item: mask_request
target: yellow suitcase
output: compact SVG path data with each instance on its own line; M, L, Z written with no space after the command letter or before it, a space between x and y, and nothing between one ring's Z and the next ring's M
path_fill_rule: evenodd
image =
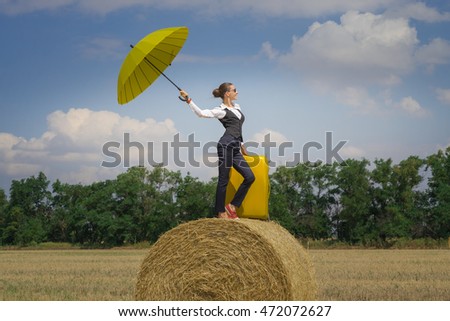
M265 156L244 156L255 176L255 180L248 192L242 204L237 211L238 216L242 218L250 218L268 220L269 218L269 197L270 191L269 172L269 168L267 160ZM226 203L230 203L240 185L243 181L243 178L233 167L230 171L230 179L227 187L226 198Z

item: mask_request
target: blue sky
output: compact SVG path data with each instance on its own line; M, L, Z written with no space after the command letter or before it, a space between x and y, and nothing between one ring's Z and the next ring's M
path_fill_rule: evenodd
M71 183L85 183L114 177L126 169L123 165L113 168L101 166L102 162L112 160L101 151L106 142L115 141L124 145L124 133L128 133L131 140L143 144L154 143L154 160L164 160L163 142L173 142L175 134L185 141L191 133L202 145L194 151L199 162L205 152L214 153L214 148L204 149L221 136L223 129L218 121L198 118L177 98L178 92L162 77L130 104L120 106L116 101L117 76L130 45L156 29L174 26L188 26L190 33L183 49L165 73L187 91L201 108L212 108L218 104L210 92L222 82L233 82L239 90L239 102L246 116L244 139L261 144L268 133L275 143L292 142L284 156L274 147L269 157L281 166L311 142L318 142L324 149L310 149L310 160L325 160L326 132L333 132L333 147L340 141L347 141L339 153L344 158L392 158L396 163L412 155L424 157L450 145L450 3L446 1L365 0L357 1L278 1L266 0L254 1L168 0L164 1L50 0L18 1L0 0L0 96L0 188L8 190L12 179L26 178L43 170L51 180L59 179ZM168 168L206 179L216 175L215 167L180 167L173 163L173 151L169 149ZM131 166L138 163L137 149L131 149ZM265 151L260 147L249 150L260 155ZM124 157L123 148L116 151Z

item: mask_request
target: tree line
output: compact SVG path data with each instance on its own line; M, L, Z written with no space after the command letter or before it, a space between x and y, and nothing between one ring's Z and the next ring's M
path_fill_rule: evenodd
M270 193L269 210L271 219L277 221L297 237L316 239L331 239L353 244L388 246L390 240L397 238L426 238L441 239L450 237L450 147L424 159L412 156L395 165L391 159L378 159L374 161L349 159L339 164L303 163L293 167L278 167L270 176ZM57 179L52 185L44 173L11 182L9 196L0 188L0 245L26 245L44 242L65 242L86 246L117 246L147 241L154 242L163 233L181 223L205 217L213 217L216 178L203 182L189 174L185 175L161 167L149 168L133 167L111 180L96 182L89 185L63 183Z

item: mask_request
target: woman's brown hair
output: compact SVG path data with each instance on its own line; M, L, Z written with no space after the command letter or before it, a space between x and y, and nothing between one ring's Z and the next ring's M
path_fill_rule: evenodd
M224 83L222 83L218 88L214 89L212 93L214 97L219 98L219 97L223 99L226 92L228 92L229 88L232 84L233 83L226 82Z

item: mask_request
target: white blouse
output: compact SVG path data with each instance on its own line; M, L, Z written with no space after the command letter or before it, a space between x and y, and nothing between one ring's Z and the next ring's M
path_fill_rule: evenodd
M239 105L238 104L234 104L234 108L231 108L222 103L219 107L216 107L212 109L201 109L191 100L190 104L189 105L191 109L198 117L205 118L213 118L222 119L226 114L226 110L224 109L227 109L234 113L238 118L239 119L241 119L242 115L240 111L241 109Z

